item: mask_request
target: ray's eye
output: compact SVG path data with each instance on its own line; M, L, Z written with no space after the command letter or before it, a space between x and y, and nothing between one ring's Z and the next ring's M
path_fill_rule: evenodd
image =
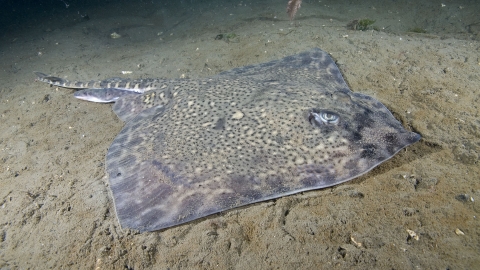
M326 123L332 124L336 124L337 123L339 119L338 115L335 114L330 112L321 112L320 115L321 119Z
M309 122L312 124L322 125L323 124L337 124L339 121L340 117L336 114L332 112L328 111L321 111L319 112L310 112L309 117Z

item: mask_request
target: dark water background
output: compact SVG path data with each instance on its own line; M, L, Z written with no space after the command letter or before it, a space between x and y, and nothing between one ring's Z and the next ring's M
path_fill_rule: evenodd
M0 36L10 32L20 31L25 28L31 27L42 22L58 20L66 24L81 21L92 16L90 11L104 9L106 15L111 11L115 11L117 16L137 14L146 16L149 12L159 7L175 9L182 9L186 12L191 12L196 7L200 8L220 4L225 6L243 4L260 5L273 2L265 1L222 1L204 0L160 1L156 0L128 1L118 0L114 1L78 0L23 0L19 1L4 0L0 2ZM474 34L477 38L480 27L480 1L474 0L440 1L385 0L381 1L370 0L372 1L334 1L345 8L353 8L368 7L373 10L388 6L400 8L408 12L405 21L398 22L409 26L414 19L416 27L421 28L432 34L445 34L456 35L465 33ZM329 1L313 1L303 0L303 6L316 4L321 5ZM278 1L277 6L286 6L287 0ZM439 16L437 11L442 8L446 11ZM397 32L393 26L392 29L381 29L388 31ZM301 8L300 13L306 10Z

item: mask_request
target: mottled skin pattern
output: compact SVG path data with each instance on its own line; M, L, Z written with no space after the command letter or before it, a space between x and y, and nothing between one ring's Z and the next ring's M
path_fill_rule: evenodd
M339 184L365 173L391 157L401 149L419 140L420 136L405 129L380 102L368 96L350 91L337 67L329 55L318 48L303 53L267 63L235 69L210 78L195 80L156 80L156 90L124 95L117 100L113 109L126 124L109 149L106 159L106 167L119 221L122 226L143 231L152 231L180 224L215 213L244 205L300 192Z

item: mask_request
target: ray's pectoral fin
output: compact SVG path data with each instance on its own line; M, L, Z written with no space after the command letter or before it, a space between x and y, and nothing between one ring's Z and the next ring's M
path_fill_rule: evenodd
M163 111L165 106L169 103L170 99L165 97L165 95L160 94L156 91L151 91L141 94L135 94L131 95L127 94L117 99L114 104L112 108L116 115L124 122L128 122L134 118L138 115L143 112L150 114L149 109L154 108L159 108Z

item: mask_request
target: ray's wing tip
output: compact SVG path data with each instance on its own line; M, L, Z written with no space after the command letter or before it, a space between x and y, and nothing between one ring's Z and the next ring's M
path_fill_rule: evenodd
M414 144L422 139L422 136L419 134L415 132L406 131L398 134L398 138L399 140L397 144L397 150L392 153L392 157L402 149L406 148Z
M410 133L407 140L408 144L409 145L410 145L417 142L421 140L422 138L421 134L414 132L410 132Z

